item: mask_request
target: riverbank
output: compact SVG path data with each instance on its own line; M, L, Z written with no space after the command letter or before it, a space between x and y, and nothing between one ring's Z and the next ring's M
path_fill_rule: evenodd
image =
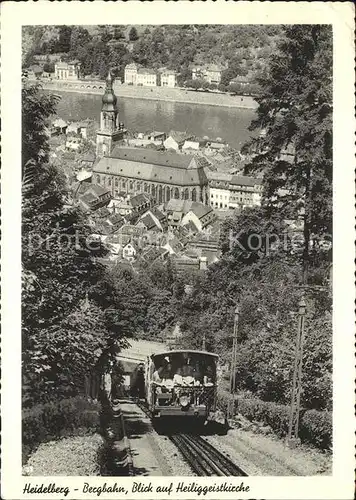
M224 107L255 110L258 106L257 102L250 96L233 96L229 94L224 94L209 92L201 92L180 88L153 87L153 88L124 85L116 85L114 88L115 93L118 97L182 103L196 105L204 105ZM62 82L61 81L42 81L40 82L44 90L54 91L73 92L84 94L102 95L104 88L104 82L91 82L87 81L75 82Z

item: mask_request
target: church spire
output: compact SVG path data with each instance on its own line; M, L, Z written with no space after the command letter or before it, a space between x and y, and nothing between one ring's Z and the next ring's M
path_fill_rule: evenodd
M102 111L110 111L114 112L117 111L117 98L113 90L113 83L114 79L112 75L110 70L109 69L108 75L106 79L106 86L104 94L102 98Z
M124 128L124 124L119 122L119 111L117 105L117 98L114 92L113 87L114 78L110 70L109 71L106 80L106 84L104 93L102 97L102 106L100 116L100 128L97 132L97 156L110 154L113 148L114 144L124 138L126 131Z

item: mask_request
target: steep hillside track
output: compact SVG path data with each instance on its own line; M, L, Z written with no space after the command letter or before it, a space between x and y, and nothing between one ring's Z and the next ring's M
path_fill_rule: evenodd
M200 436L192 434L174 434L169 436L170 439L176 446L195 473L201 476L247 476L248 474L240 467L234 463L213 446Z

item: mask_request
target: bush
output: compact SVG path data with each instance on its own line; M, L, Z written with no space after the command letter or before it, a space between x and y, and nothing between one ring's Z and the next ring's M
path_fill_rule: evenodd
M307 410L304 414L301 420L300 427L300 436L302 440L309 442L322 449L330 449L332 444L332 412L328 411Z
M38 405L22 411L22 433L23 461L25 462L29 454L42 442L60 438L65 435L72 434L80 428L91 430L96 430L99 424L98 404L86 400L80 397L76 397L65 400Z
M263 401L254 397L242 397L237 396L235 403L235 413L239 413L250 421L260 422L270 426L279 437L286 437L288 430L290 411L290 407L286 405ZM312 444L321 449L330 449L332 442L332 413L328 411L306 410L308 411L301 411L299 431L299 436L303 442ZM227 411L229 403L232 399L232 395L225 391L221 391L218 395L218 407L223 411Z

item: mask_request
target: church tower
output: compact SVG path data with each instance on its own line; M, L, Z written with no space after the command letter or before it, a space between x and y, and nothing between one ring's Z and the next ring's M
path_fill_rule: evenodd
M114 93L113 88L113 79L110 70L106 79L106 86L104 94L102 98L102 107L100 117L100 128L97 132L96 149L96 153L97 157L110 155L116 142L124 138L126 131L124 128L124 124L119 122L119 114L117 104L117 98Z

